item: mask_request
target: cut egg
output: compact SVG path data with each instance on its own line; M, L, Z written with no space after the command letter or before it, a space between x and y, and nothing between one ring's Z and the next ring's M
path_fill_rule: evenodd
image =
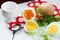
M23 17L25 21L34 19L35 17L35 13L36 15L34 8L26 8L23 12Z
M26 22L26 23L24 28L26 32L35 32L37 30L38 26L36 22L34 21L30 21Z
M56 35L60 34L60 27L58 22L52 22L52 23L48 25L47 30L48 34L56 36L54 35Z

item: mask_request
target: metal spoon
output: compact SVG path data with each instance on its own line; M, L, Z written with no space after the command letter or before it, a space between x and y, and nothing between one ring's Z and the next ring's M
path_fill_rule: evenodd
M21 29L21 25L17 24L15 25L13 25L12 30L13 31L13 35L12 40L13 40L16 32Z

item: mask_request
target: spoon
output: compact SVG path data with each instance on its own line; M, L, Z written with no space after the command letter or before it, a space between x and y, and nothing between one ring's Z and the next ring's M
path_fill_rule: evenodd
M15 35L17 31L21 29L21 25L17 24L15 24L15 26L14 24L12 28L13 34L12 40L13 40Z

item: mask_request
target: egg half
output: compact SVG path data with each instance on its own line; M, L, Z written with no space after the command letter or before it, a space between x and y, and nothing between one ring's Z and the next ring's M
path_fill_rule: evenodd
M49 35L55 35L53 36L58 35L60 34L60 27L58 22L53 22L49 24L47 28L47 31Z
M26 23L24 28L26 32L35 32L38 28L38 26L36 22L34 21L30 21L26 22Z
M34 20L36 15L35 9L33 8L28 8L30 7L26 8L23 12L23 15L24 21Z

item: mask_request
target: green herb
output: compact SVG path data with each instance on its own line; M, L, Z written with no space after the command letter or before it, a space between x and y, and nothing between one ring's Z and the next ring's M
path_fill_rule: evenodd
M44 40L49 40L48 35L45 31L43 32L42 32L41 36L42 36Z
M55 17L55 21L59 21L60 19L60 15L59 17Z
M44 15L42 11L42 7L38 7L40 8L37 8L37 12L42 15Z
M47 35L43 35L44 40L48 40L48 36Z
M39 26L43 26L47 25L52 22L56 22L60 21L60 17L55 18L54 16L41 16L43 17L39 20L36 20Z
M38 13L41 13L42 12L42 8L40 7L38 8L37 9Z

